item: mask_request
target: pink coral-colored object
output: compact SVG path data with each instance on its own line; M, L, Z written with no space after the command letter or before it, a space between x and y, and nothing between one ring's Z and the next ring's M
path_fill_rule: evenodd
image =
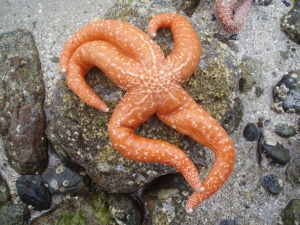
M237 2L237 0L216 0L215 7L216 16L223 29L232 34L236 34L242 27L244 23L246 15L253 0L245 0L235 11L234 8Z

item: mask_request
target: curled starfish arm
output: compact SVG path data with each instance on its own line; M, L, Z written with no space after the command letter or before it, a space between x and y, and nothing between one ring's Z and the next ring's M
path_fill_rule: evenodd
M203 191L194 193L187 203L186 210L189 214L203 201L211 196L222 187L228 178L234 166L234 157L235 159L234 148L231 139L224 130L214 119L214 118L201 107L190 97L182 91L181 96L185 96L185 100L180 107L177 107L176 110L171 113L163 114L158 114L161 120L181 133L189 136L200 143L214 151L215 155L215 163L209 174L203 183Z
M140 91L134 93L128 92L117 106L110 120L108 129L110 138L114 148L120 152L124 156L133 160L141 162L157 162L173 166L183 175L191 186L197 191L202 190L201 182L196 167L184 152L176 146L161 140L154 140L136 135L134 132L139 125L144 122L152 115L156 112L156 104L153 104L153 100L151 96L145 96L141 98Z
M134 75L139 73L139 68L137 63L131 58L126 56L115 47L111 44L103 41L91 41L93 42L88 42L78 47L72 56L69 63L69 68L66 75L66 80L68 85L83 101L92 106L104 112L108 111L108 107L94 92L88 85L85 80L85 76L90 69L95 66L102 70L115 84L124 89L128 88L131 81L137 79ZM124 65L128 65L123 67L117 66L118 63L122 63Z
M172 51L164 60L163 65L169 70L173 80L180 84L187 80L193 73L197 67L200 59L201 50L200 43L199 39L197 35L189 21L184 17L178 14L167 13L163 13L154 17L149 23L148 28L148 33L150 37L155 38L157 30L160 28L167 28L171 30L173 37L174 43L174 47Z
M252 4L253 0L246 0L240 5L238 9L234 11L234 8L236 4L237 0L217 0L215 6L216 16L220 24L223 28L223 29L232 34L236 34L242 27L244 23L246 15L249 10L251 4Z
M60 61L60 68L62 72L66 72L68 68L68 63L72 55L78 47L87 42L100 40L109 42L123 51L124 53L141 62L153 62L157 58L163 58L163 54L161 49L142 31L129 23L121 21L113 20L98 20L91 23L82 28L73 35L65 44L61 54Z

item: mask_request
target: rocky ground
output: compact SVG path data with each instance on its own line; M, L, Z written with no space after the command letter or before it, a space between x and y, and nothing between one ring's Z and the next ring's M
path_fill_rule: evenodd
M14 155L6 154L4 150L15 136L9 131L20 129L15 118L22 118L22 113L18 117L13 104L0 103L1 114L0 171L3 179L0 183L3 196L0 200L0 210L3 215L9 212L14 206L9 202L20 203L20 199L30 205L31 215L36 218L41 210L47 210L52 203L50 216L34 220L32 224L53 224L53 217L59 225L71 221L75 224L93 224L86 217L100 224L114 223L121 224L140 224L142 219L146 225L151 216L152 224L293 224L286 221L286 217L299 222L300 177L299 112L300 47L281 30L281 18L293 8L288 2L279 0L267 1L258 1L252 4L245 24L235 40L229 40L229 36L213 18L214 1L201 1L195 12L187 6L183 7L176 1L170 1L174 6L165 5L155 8L150 1L128 1L130 6L126 6L111 8L116 1L44 1L33 1L28 2L7 0L1 6L0 33L9 32L19 28L31 31L35 40L41 63L41 75L44 81L46 115L49 122L46 134L42 133L42 141L46 135L60 159L50 152L48 158L42 152L36 158L43 162L42 166L35 167L36 161L31 162L30 167L19 164ZM144 28L150 15L164 10L173 11L179 8L191 16L191 21L200 35L203 51L199 71L195 73L195 77L207 76L203 81L195 79L188 81L184 88L198 87L212 89L201 84L213 76L227 93L223 96L226 107L214 99L214 94L219 93L217 84L212 92L198 93L191 89L190 93L208 110L230 131L236 150L236 160L235 169L224 187L212 197L200 205L192 215L186 215L183 210L185 202L191 191L179 175L166 176L155 181L142 193L140 187L161 175L175 171L170 168L153 164L149 165L132 163L115 154L109 145L105 143L105 129L101 130L92 121L100 121L100 126L106 123L103 117L99 116L98 112L80 103L66 87L63 76L58 73L57 61L64 43L75 31L95 18L118 18L130 21ZM179 136L175 133L168 142L179 138L178 144L187 151L201 171L201 177L205 178L213 162L213 155L209 150ZM90 177L103 188L111 192L130 191L130 187L141 191L132 195L135 200L142 195L143 201L133 201L126 195L110 195L106 192L96 191L87 197L86 192L100 188L91 184ZM1 56L2 62L9 62L13 69L12 74L16 74L28 62L3 51ZM28 184L33 180L35 184L46 183L46 189L41 185L34 186L43 194L43 200L37 205L24 196L31 190ZM33 95L24 91L22 96L10 94L0 92L0 100L9 98L23 102ZM16 211L20 213L19 222L30 217L26 206L18 204ZM94 71L89 81L91 85L99 86L99 71ZM157 133L150 124L156 123L155 118L148 124L138 132ZM108 93L114 100L108 99L112 107L123 93L118 90L114 94ZM5 77L0 87L6 89L11 78ZM83 134L79 144L75 140L75 146L69 147L79 134ZM35 58L31 50L24 55L25 59ZM18 175L36 172L43 174L28 177ZM145 201L150 215L140 210ZM289 204L288 213L281 213L292 199L299 199ZM162 139L166 130L158 124ZM227 73L231 73L230 80L221 80ZM49 161L48 169L43 173L45 160ZM19 135L16 143L20 144L24 135ZM236 103L238 98L242 101L243 107ZM35 69L39 69L39 63L35 60ZM102 87L106 89L111 86L109 82ZM82 124L81 128L75 128L75 124ZM78 168L73 161L86 169ZM76 118L83 115L85 121ZM235 121L240 121L239 125L235 128ZM89 145L95 138L95 146ZM3 49L8 49L7 45L2 45ZM28 84L39 82L30 80ZM10 144L12 150L17 147ZM1 216L0 221L6 221Z

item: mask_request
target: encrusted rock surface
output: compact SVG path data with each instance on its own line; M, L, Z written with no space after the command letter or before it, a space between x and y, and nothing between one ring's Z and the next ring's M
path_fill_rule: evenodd
M300 1L296 0L295 1L294 7L287 13L289 14L284 15L281 20L281 28L287 35L290 39L294 41L298 44L300 44Z
M33 37L29 31L21 30L5 33L0 35L0 72L1 76L0 87L0 132L5 142L5 148L8 159L12 167L20 174L30 174L43 171L47 165L47 156L45 136L44 132L45 126L45 117L43 105L44 101L44 87L38 54Z
M95 69L87 75L87 82L93 89L109 105L110 113L103 113L83 103L66 85L64 80L58 83L55 101L51 106L52 118L47 129L47 136L60 156L66 160L70 159L84 168L92 180L108 191L115 192L132 192L160 175L176 172L173 167L151 163L139 163L125 158L112 148L107 131L107 126L111 113L124 94L122 90L118 88L104 75L99 70ZM241 105L236 96L237 83L239 74L235 57L227 46L208 36L209 37L201 37L202 49L202 55L199 67L194 74L182 87L198 102L229 130L233 131L238 124L241 117ZM166 11L176 11L171 1L155 3L151 1L147 2L141 1L120 1L106 13L106 18L121 19L129 22L144 30L147 24L153 15ZM204 159L200 145L186 136L182 135L163 124L156 116L152 116L149 120L138 128L137 134L150 138L165 140L176 145L182 149L199 165ZM168 31L160 31L156 40L167 55L172 48L172 34ZM194 25L196 31L198 26Z

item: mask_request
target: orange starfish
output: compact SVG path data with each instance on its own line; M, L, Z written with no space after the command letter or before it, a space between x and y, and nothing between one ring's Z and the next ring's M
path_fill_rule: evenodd
M223 29L232 34L236 34L242 27L244 23L246 15L253 0L245 0L239 8L235 11L234 12L234 8L237 2L237 0L216 0L215 7L216 16L220 24L223 28Z
M114 148L127 158L143 162L156 162L171 165L177 169L200 196L212 194L224 184L234 165L234 150L231 140L221 126L182 89L180 85L189 78L197 67L200 59L200 43L197 35L188 20L177 14L165 13L155 16L149 23L148 30L149 36L129 23L112 20L99 20L84 27L72 36L65 45L60 58L60 68L66 73L66 79L69 86L84 102L102 111L107 112L108 107L93 91L86 83L84 77L93 66L100 68L116 85L128 91L127 92L114 111L110 120L108 128L110 138ZM138 126L146 121L154 113L164 122L181 133L189 136L198 142L212 149L215 153L215 164L203 185L194 164L181 149L167 142L159 140L154 140L139 136L134 133ZM165 58L162 51L150 37L155 38L157 30L162 27L171 29L174 41L174 50ZM196 206L197 202L191 199L186 209L190 213Z

